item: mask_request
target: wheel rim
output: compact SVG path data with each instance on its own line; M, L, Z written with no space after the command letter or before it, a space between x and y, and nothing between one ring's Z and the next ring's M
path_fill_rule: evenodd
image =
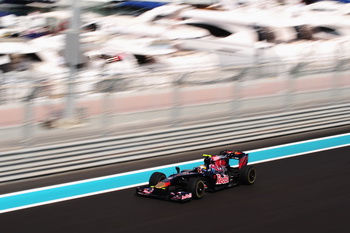
M198 197L202 197L204 193L204 187L205 187L203 182L201 182L203 181L199 182L196 189L196 193Z
M256 178L256 173L255 169L251 169L249 172L248 178L250 183L254 183Z

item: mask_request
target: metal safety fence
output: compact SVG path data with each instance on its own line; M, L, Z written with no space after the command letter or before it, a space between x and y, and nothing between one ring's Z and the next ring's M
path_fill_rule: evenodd
M0 142L2 151L25 147L49 144L70 140L80 140L85 138L102 137L116 134L161 128L168 128L208 122L237 119L243 119L254 116L261 116L274 113L285 113L298 110L343 104L347 104L350 96L350 80L349 76L350 60L345 58L324 59L285 63L273 63L249 65L236 67L227 67L219 69L209 69L193 72L147 72L142 74L107 76L102 73L97 76L89 77L83 75L87 72L83 70L78 71L72 94L67 92L67 81L46 79L32 83L24 82L25 77L12 77L15 81L7 81L2 83L0 90L0 128L1 138ZM67 119L66 114L68 106L74 104L74 118ZM67 95L73 96L74 103L67 103ZM11 79L10 74L4 74L7 80ZM20 75L29 75L28 72Z

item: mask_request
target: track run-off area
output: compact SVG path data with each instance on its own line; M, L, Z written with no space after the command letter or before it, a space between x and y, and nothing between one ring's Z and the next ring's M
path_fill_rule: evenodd
M120 190L126 189L147 183L150 176L154 171L159 171L169 175L175 172L174 166L179 166L183 169L190 169L203 163L203 159L198 159L185 162L154 167L112 175L60 184L10 193L0 195L0 213L4 213L32 207L44 205L105 193ZM350 133L344 134L297 142L248 151L249 155L249 164L254 164L296 156L349 146L350 144Z

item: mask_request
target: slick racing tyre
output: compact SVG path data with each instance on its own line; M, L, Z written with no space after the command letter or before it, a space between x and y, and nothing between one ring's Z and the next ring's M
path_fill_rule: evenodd
M191 177L187 185L188 192L192 193L192 198L195 199L201 199L204 195L205 189L205 185L202 179L195 177Z
M164 173L158 172L154 172L151 176L149 180L149 186L154 186L160 182L162 180L166 178L166 175Z
M254 168L251 166L244 166L240 169L239 174L239 178L242 184L245 184L250 185L254 184L254 183L256 179L256 173L257 175L255 168Z

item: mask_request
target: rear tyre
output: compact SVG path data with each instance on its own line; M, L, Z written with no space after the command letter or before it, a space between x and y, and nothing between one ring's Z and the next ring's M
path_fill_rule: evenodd
M251 166L244 166L240 169L239 174L239 178L242 184L251 185L255 183L257 171L256 173L256 169Z
M149 180L149 186L154 186L160 182L162 180L166 178L165 174L160 172L154 172L151 176Z
M187 187L188 190L191 194L192 192L192 198L195 199L201 199L204 195L205 189L205 185L202 179L195 177L191 177L189 181Z

